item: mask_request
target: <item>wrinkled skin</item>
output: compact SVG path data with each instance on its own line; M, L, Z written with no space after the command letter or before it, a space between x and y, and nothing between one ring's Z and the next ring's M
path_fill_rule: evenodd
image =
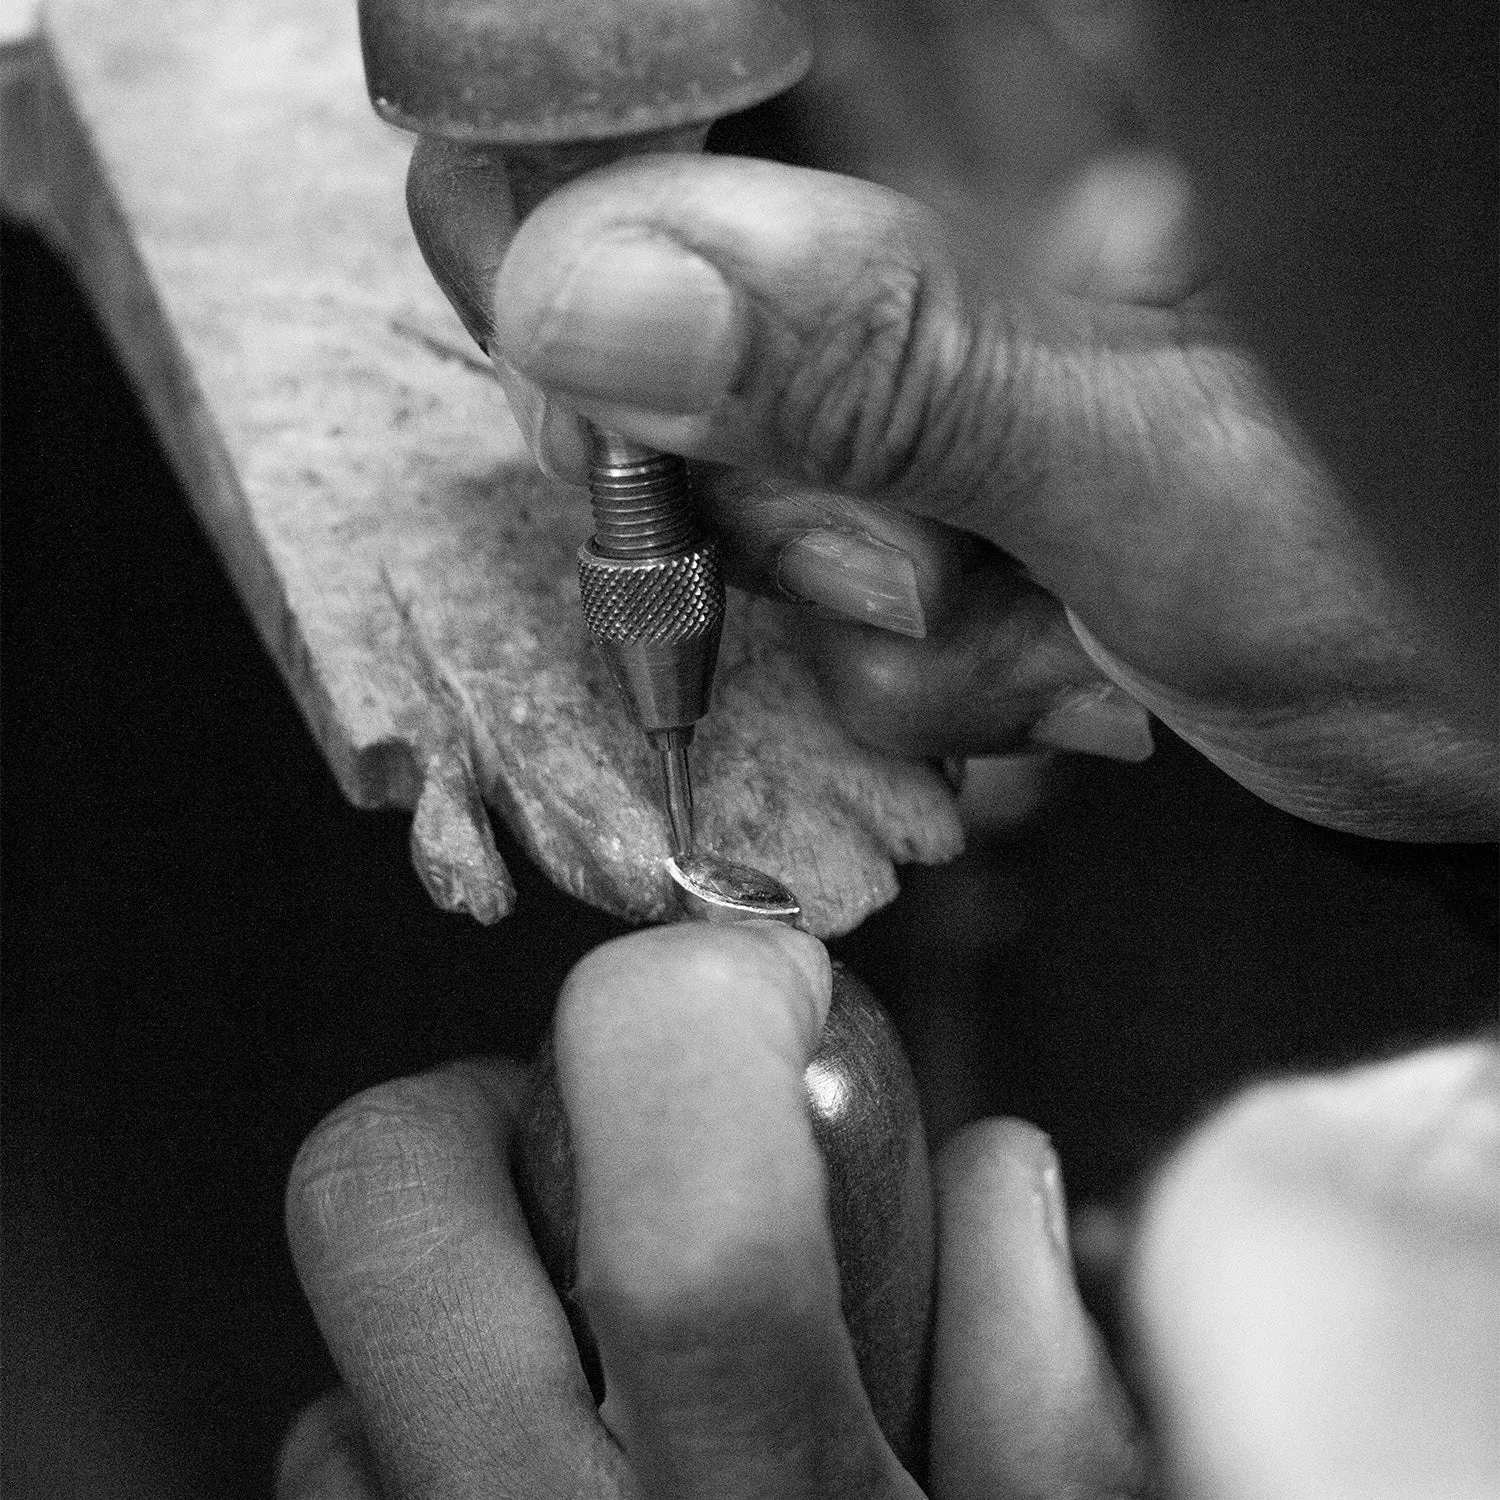
M519 1068L483 1059L373 1089L342 1106L307 1141L292 1172L287 1223L300 1277L348 1389L307 1414L282 1455L281 1500L666 1496L916 1500L919 1492L882 1437L861 1386L841 1308L821 1163L806 1110L803 1076L831 1001L830 964L818 941L777 924L685 925L640 932L594 951L567 980L554 1029L559 1086L570 1120L579 1195L577 1296L598 1344L608 1396L597 1412L562 1309L535 1254L505 1163L522 1091ZM1031 1493L1043 1475L1080 1495L1138 1493L1142 1472L1131 1413L1073 1285L1057 1161L1043 1134L1020 1121L989 1121L957 1138L936 1160L940 1263L932 1404L935 1495Z
M831 5L804 120L804 156L834 170L664 155L609 166L558 191L517 230L499 160L423 146L409 179L413 217L436 274L499 372L542 462L579 481L584 417L699 460L742 583L810 601L809 644L844 715L868 740L914 754L1010 749L1054 714L1095 713L1112 753L1143 754L1143 705L1269 802L1332 827L1426 841L1494 836L1493 378L1473 312L1490 189L1461 151L1475 37L1380 9L978 4ZM616 1401L596 1413L504 1169L518 1079L506 1063L474 1062L363 1094L315 1131L293 1171L288 1222L300 1276L347 1386L307 1413L283 1451L282 1500L529 1496L912 1497L918 1490L880 1441L851 1370L799 1086L827 995L818 949L794 934L675 930L633 935L586 958L564 989L557 1032L562 1084L581 1153L584 1281ZM1133 1281L1139 1352L1171 1492L1246 1500L1328 1495L1374 1462L1393 1493L1484 1493L1499 1476L1485 1356L1500 1340L1495 1284L1496 1055L1480 1046L1259 1090L1198 1129L1148 1198ZM939 1275L928 1494L1083 1499L1150 1494L1154 1466L1073 1284L1056 1158L1033 1126L992 1120L962 1133L939 1154Z
M560 1089L572 1123L580 1196L577 1292L599 1344L609 1394L597 1412L561 1308L535 1252L506 1167L523 1081L515 1064L480 1058L368 1090L328 1117L299 1152L288 1194L288 1229L298 1273L346 1386L306 1412L283 1449L279 1500L615 1500L644 1496L699 1500L915 1500L918 1490L878 1433L842 1322L821 1169L804 1102L803 1073L830 1001L828 958L815 940L775 924L655 928L596 949L566 981L555 1027ZM1058 1161L1043 1134L1019 1120L987 1120L959 1132L936 1156L938 1257L927 1491L934 1500L1113 1500L1151 1495L1153 1470L1171 1475L1169 1494L1232 1500L1319 1500L1335 1494L1485 1495L1500 1473L1492 1400L1500 1335L1500 1053L1492 1042L1442 1048L1328 1077L1274 1081L1251 1090L1193 1133L1146 1199L1131 1278L1139 1377L1155 1400L1153 1457L1076 1291Z
M596 171L554 193L516 230L500 156L423 142L408 186L413 220L437 276L497 365L541 461L562 477L583 481L582 416L716 466L709 497L742 581L895 628L820 626L815 649L843 715L868 739L901 752L948 755L1005 749L1079 687L1080 646L1115 696L1093 693L1125 759L1145 752L1141 703L1261 796L1313 821L1379 836L1444 840L1494 835L1495 706L1485 684L1494 610L1473 563L1494 541L1482 487L1484 434L1432 413L1433 363L1449 373L1437 396L1472 403L1484 360L1443 326L1413 322L1425 271L1416 240L1394 287L1330 256L1329 196L1352 167L1276 130L1286 98L1243 96L1238 131L1173 129L1216 79L1221 51L1251 81L1332 44L1382 78L1388 31L1338 14L1262 40L1205 21L1187 32L1134 7L835 7L831 56L803 108L804 149L921 193L927 202L857 178L747 160L659 154ZM883 612L858 562L810 573L789 543L867 537L905 560L905 607ZM1371 178L1410 187L1412 143L1373 127L1386 103L1376 88L1349 106ZM1320 337L1358 363L1279 390L1270 368L1300 372L1310 296L1324 311ZM1366 366L1372 325L1410 357L1410 376L1372 387ZM1388 203L1372 202L1357 226L1375 257L1397 258ZM1244 139L1264 140L1264 201L1248 202ZM1414 451L1440 522L1408 500Z

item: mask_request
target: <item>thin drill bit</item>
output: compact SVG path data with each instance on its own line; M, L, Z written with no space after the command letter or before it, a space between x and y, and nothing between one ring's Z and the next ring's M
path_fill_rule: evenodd
M693 797L686 736L672 732L662 736L658 742L665 785L667 809L672 831L674 852L679 858L692 854L694 847Z

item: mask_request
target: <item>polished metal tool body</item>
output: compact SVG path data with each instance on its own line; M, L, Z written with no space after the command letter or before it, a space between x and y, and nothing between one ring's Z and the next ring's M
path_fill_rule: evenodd
M779 94L805 74L812 56L798 8L775 0L359 0L360 25L367 84L377 113L398 126L504 162L518 219L570 178L616 159L652 150L697 148L712 121ZM619 687L660 759L674 851L684 855L693 849L693 804L688 752L697 720L707 711L724 607L723 582L716 551L697 517L686 463L611 433L595 432L590 481L596 533L579 557L585 617Z

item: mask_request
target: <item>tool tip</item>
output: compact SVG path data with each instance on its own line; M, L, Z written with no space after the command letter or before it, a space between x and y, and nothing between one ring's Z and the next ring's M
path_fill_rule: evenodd
M665 783L667 808L673 839L674 854L679 857L690 855L694 847L693 801L691 778L686 745L677 741L660 746Z

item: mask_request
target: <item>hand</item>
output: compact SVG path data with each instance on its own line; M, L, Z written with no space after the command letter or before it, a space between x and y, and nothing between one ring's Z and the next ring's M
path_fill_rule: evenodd
M300 1152L289 1191L289 1228L300 1275L346 1386L305 1413L283 1448L278 1500L525 1496L916 1496L871 1424L842 1333L800 1080L829 990L821 950L788 930L679 928L640 934L600 949L573 974L560 1006L558 1039L585 1191L582 1277L612 1386L604 1414L595 1411L562 1314L532 1249L504 1164L520 1079L507 1063L472 1062L368 1091L329 1117ZM1499 1329L1500 1054L1491 1042L1444 1047L1334 1076L1269 1083L1247 1093L1191 1136L1148 1193L1128 1277L1137 1366L1151 1398L1171 1493L1276 1500L1358 1493L1481 1495L1500 1480L1493 1411ZM931 1405L930 1492L936 1500L998 1496L1100 1500L1150 1492L1129 1409L1074 1290L1057 1163L1043 1136L1018 1121L988 1121L962 1132L938 1157L939 1260Z
M1338 1495L1467 1499L1500 1493L1500 1107L1500 1050L1492 1038L1438 1047L1331 1075L1271 1082L1248 1091L1191 1137L1153 1186L1137 1233L1129 1289L1138 1339L1133 1361L1148 1388L1170 1494L1225 1500L1327 1500Z
M860 624L817 626L815 649L840 710L863 737L900 752L943 755L1008 749L1027 736L1138 757L1148 749L1142 703L1241 782L1277 805L1327 825L1398 838L1459 839L1494 836L1495 735L1462 620L1446 616L1407 565L1426 546L1427 519L1394 533L1377 504L1334 469L1249 348L1244 329L1268 324L1263 308L1219 305L1246 282L1197 204L1223 185L1193 172L1142 127L1154 87L1191 97L1218 60L1165 81L1148 67L1124 7L933 5L834 7L844 29L817 93L813 148L908 189L904 194L847 176L746 160L652 156L617 165L561 189L515 231L499 157L423 144L409 179L414 223L437 276L496 363L539 455L561 477L582 479L580 416L704 462L709 499L744 584L814 603Z
M520 1078L505 1062L471 1062L369 1091L338 1110L308 1140L292 1173L287 1220L298 1271L345 1386L304 1415L283 1449L279 1500L678 1496L875 1500L919 1495L872 1423L839 1314L821 1174L804 1108L803 1075L830 999L827 957L815 940L781 927L680 927L640 933L597 950L568 979L555 1025L560 1084L572 1121L581 1197L579 1282L607 1374L607 1404L596 1412L563 1315L533 1250L505 1167ZM1130 1414L1073 1287L1057 1162L1041 1133L1018 1122L990 1122L961 1135L938 1160L940 1270L932 1393L932 1494L940 1500L979 1495L1114 1497L1140 1492Z

